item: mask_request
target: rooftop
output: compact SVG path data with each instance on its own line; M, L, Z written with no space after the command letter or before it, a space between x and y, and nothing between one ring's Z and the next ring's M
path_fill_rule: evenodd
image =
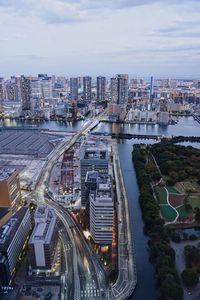
M108 175L102 175L98 177L97 186L96 190L95 191L91 191L91 197L96 200L99 201L101 201L101 199L108 198L112 198L112 190L111 177Z
M85 140L81 146L80 157L82 159L108 159L108 147L106 142L98 140Z
M43 206L39 206L36 211L35 214L35 226L31 237L29 243L34 243L39 241L45 243L49 243L51 240L52 234L53 234L56 223L56 216L54 210L54 209Z
M23 207L15 213L0 229L0 252L6 251L10 244L13 238L23 219L28 209L28 207Z
M9 178L16 170L17 169L11 168L4 168L0 169L0 181L3 181Z

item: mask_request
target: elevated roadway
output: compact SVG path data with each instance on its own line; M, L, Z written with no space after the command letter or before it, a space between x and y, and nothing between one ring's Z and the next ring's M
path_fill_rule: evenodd
M133 239L130 221L129 209L128 205L128 201L123 179L118 152L117 144L114 141L113 146L113 160L114 172L115 176L118 207L117 211L118 215L118 268L119 272L118 277L116 283L112 287L112 298L121 300L128 299L134 291L136 287L137 283L137 277L135 257L134 249L133 244Z

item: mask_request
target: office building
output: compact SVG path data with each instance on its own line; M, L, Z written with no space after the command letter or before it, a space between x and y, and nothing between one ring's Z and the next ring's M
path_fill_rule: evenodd
M52 97L52 86L51 77L44 77L46 78L42 78L41 83L41 90L42 98L47 99L51 99Z
M32 270L39 269L50 270L52 266L55 255L56 247L58 238L57 227L57 218L54 209L50 208L46 206L39 206L36 210L34 215L35 225L31 237L29 241L29 259Z
M110 175L101 175L98 177L96 190L91 190L89 195L90 209L90 232L93 239L95 243L107 245L112 243L112 236L113 220L114 208L112 190L112 181Z
M72 102L73 100L78 101L78 78L70 78L70 98Z
M35 78L31 80L31 96L34 98L41 98L42 96L41 84L41 80L37 79L39 78Z
M111 103L117 103L117 81L116 77L112 77L114 78L111 78L110 83L110 91L111 99Z
M160 111L163 112L167 112L168 110L168 104L166 98L162 97L160 99Z
M31 82L29 78L22 75L20 78L20 88L21 94L22 110L25 111L30 111L31 109Z
M102 102L106 100L105 98L106 94L105 95L106 91L106 78L101 76L98 76L97 79L97 102Z
M98 171L100 175L101 174L104 174L102 175L108 174L108 149L104 143L96 141L87 141L81 148L80 162L81 178L81 195L82 205L86 205L88 200L87 198L86 200L86 175L88 171Z
M159 124L162 125L168 125L169 123L169 112L165 112L161 111L159 113Z
M151 76L150 81L150 111L152 109L152 105L154 96L154 81L153 76Z
M2 103L4 99L4 82L3 78L0 78L0 103Z
M14 169L4 168L0 170L0 207L12 207L18 205L21 201L21 197L20 184L19 175L18 171Z
M86 204L86 208L85 212L86 216L86 225L89 230L90 226L90 205L89 196L91 191L95 191L97 187L97 182L99 174L98 171L88 171L86 175L85 184L86 189L85 190L85 198L87 199Z
M91 102L92 98L92 78L88 76L84 76L86 77L83 77L83 98L84 102L89 103Z
M23 207L15 213L0 229L0 282L2 286L6 286L10 284L13 277L15 273L15 269L16 265L24 247L31 229L30 213L28 207Z

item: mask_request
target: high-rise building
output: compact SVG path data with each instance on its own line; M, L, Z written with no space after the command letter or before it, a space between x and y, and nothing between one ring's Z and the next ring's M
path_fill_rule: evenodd
M30 111L31 109L31 83L30 78L26 77L23 74L20 78L20 88L21 94L22 110L25 111Z
M41 98L42 96L41 84L41 80L37 79L39 78L35 78L31 80L31 96L34 98Z
M93 142L89 142L84 145L82 145L81 150L80 161L81 181L81 195L82 205L86 205L88 200L87 198L86 200L86 175L88 171L98 171L100 175L101 174L108 174L108 151L107 147L103 143L95 141Z
M4 79L2 78L0 78L0 105L3 101L4 99Z
M90 229L91 235L95 243L108 245L112 243L112 236L113 220L114 208L112 190L112 181L110 175L102 175L98 177L97 184L97 188L90 191L89 199L90 205Z
M29 259L32 270L38 269L51 270L52 266L55 256L58 237L57 230L57 218L54 209L50 208L46 206L39 206L36 210L34 216L35 221L35 225L29 242Z
M78 101L78 78L70 78L70 98L73 102L73 100Z
M105 101L106 91L106 78L101 76L98 76L97 79L97 102L101 102Z
M111 77L110 86L111 102L112 103L117 103L117 81L116 77L113 77L112 79Z
M119 74L112 78L111 79L111 99L113 103L122 104L127 104L128 100L128 75L126 74Z
M111 79L111 103L109 107L109 115L113 118L120 119L124 119L126 112L126 108L128 101L128 75L126 74L119 74L112 78Z
M169 112L165 112L161 111L159 113L159 124L162 125L168 125L169 123Z
M83 98L84 102L89 103L91 102L92 98L92 78L88 76L84 76L86 77L83 77Z
M17 170L13 169L3 168L4 169L0 169L0 207L12 207L17 205L20 204L21 200L20 182L19 178L19 174Z
M19 91L18 78L13 76L12 76L8 82L6 84L6 96L7 96L6 98L10 101L19 101Z
M9 285L15 273L15 268L18 260L20 256L31 229L31 221L29 209L27 207L23 207L15 213L0 229L0 285L5 286Z
M44 77L46 78L42 78L41 83L41 87L42 97L45 99L51 99L52 97L52 86L51 77Z
M151 76L150 83L150 105L152 106L154 95L154 81L153 76Z
M169 121L168 103L166 98L162 97L161 97L160 101L160 105L159 120L159 124L162 125L168 125Z
M168 105L166 98L162 97L161 96L160 103L160 111L163 112L167 112L168 108L168 106L167 103Z

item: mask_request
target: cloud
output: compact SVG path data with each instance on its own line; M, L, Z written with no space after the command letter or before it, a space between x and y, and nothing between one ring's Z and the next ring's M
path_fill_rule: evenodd
M25 16L30 15L39 18L48 23L69 23L87 21L92 15L95 10L95 14L96 13L130 8L138 6L150 5L155 3L159 4L168 5L181 5L189 2L186 0L145 0L80 0L18 0L0 0L0 7L9 13L13 13L19 15L23 15ZM190 8L192 5L192 3L198 3L199 0L190 0Z
M18 61L18 59L22 60L35 61L42 61L46 60L46 57L38 55L32 54L27 54L23 55L16 55L15 57Z

